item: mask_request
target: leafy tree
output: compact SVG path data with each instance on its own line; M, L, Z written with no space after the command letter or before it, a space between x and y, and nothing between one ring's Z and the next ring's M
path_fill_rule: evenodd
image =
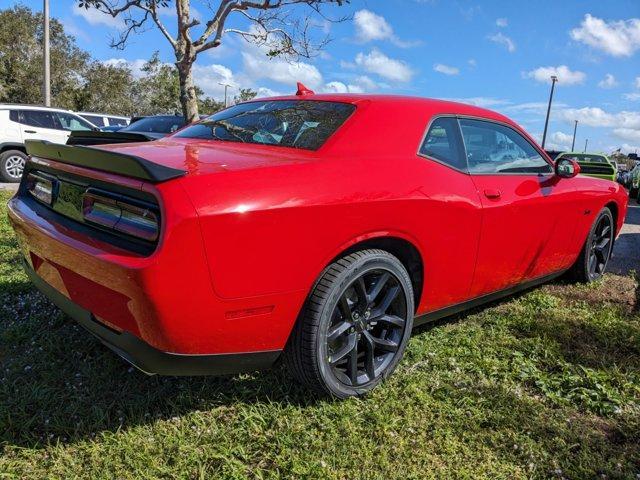
M240 88L239 93L239 94L234 97L234 103L239 103L251 100L257 96L257 91L255 91L249 88Z
M113 65L107 65L98 61L93 61L84 70L81 85L73 92L74 102L73 109L79 111L90 111L110 113L130 116L137 113L138 109L134 93L136 89L136 82L134 82L131 70L127 66Z
M43 98L41 89L42 67L42 14L33 12L30 8L18 5L12 8L0 11L0 101L7 102L40 104ZM62 24L54 18L50 20L51 71L51 85L52 103L57 106L69 108L74 105L74 90L79 87L83 71L89 59L89 54L76 46L74 38L64 33Z
M210 49L220 46L226 34L238 35L247 41L266 48L267 56L307 57L326 43L326 39L318 43L313 43L308 34L312 22L308 17L301 20L291 16L290 8L296 5L302 5L310 8L312 12L320 13L320 8L327 4L344 5L349 0L222 0L205 2L203 6L207 6L207 19L200 30L196 30L202 23L191 15L191 0L175 0L177 34L173 35L160 18L160 8L169 6L172 0L77 0L80 7L96 9L113 17L122 17L126 27L119 37L111 42L113 47L124 48L130 35L144 28L148 21L152 21L164 36L174 51L179 81L181 108L189 122L198 118L197 90L194 82L192 68L199 54ZM250 25L246 29L228 27L227 22L233 17L238 17Z
M199 97L198 104L198 109L200 114L209 115L213 114L225 108L224 103L216 100L210 97L206 97L201 99Z

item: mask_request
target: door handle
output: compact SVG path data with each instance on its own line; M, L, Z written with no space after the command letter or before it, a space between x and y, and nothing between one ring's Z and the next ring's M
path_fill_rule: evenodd
M25 133L29 133L33 134L37 133L37 131L33 130L24 130Z
M500 190L496 189L485 189L484 191L484 195L489 199L498 199L502 196Z

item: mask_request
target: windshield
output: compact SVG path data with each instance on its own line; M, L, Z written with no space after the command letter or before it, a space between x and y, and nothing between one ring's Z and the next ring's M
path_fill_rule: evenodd
M277 100L252 102L237 105L217 113L197 124L188 127L175 136L179 137L229 141L246 143L274 145L313 150L320 148L327 140L344 122L354 110L355 106L351 104L335 102L292 100Z
M127 131L157 133L173 133L185 124L183 117L177 116L155 116L151 117L146 117L136 121L118 131L126 132Z
M583 162L586 163L599 163L608 164L607 158L601 155L583 154L562 154L561 157L570 159L575 161L579 163Z

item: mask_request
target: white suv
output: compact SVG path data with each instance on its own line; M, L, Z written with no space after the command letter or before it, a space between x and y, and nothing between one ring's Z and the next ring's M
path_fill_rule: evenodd
M45 107L13 104L0 104L0 181L9 182L19 182L22 174L27 156L24 144L25 140L30 139L46 140L56 143L65 144L72 130L97 130L96 126L74 113L65 110Z

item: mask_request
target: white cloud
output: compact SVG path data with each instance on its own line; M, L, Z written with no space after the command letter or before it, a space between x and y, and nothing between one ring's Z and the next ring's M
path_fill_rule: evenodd
M525 78L532 78L537 81L543 83L548 83L551 76L557 76L561 85L571 85L583 83L586 78L586 74L579 71L572 71L565 65L561 65L556 67L551 66L545 67L540 67L534 70L524 74Z
M361 9L356 12L353 19L356 32L356 36L357 40L363 43L378 40L388 40L397 46L403 48L407 48L419 45L422 42L400 40L394 33L393 29L389 24L384 17L375 13L365 9Z
M635 87L639 89L640 89L640 76L635 78Z
M228 89L228 96L233 97L240 85L233 73L230 69L222 65L215 64L205 65L194 64L193 69L194 82L202 89L205 95L215 98L224 98L224 91L225 87L219 83L231 85L231 88Z
M355 64L360 67L364 68L367 72L374 73L389 80L404 82L411 80L413 73L412 69L402 61L390 58L374 47L368 54L358 53L355 59Z
M634 18L628 20L612 21L608 22L597 17L587 14L579 27L571 30L571 37L575 40L586 44L597 50L616 57L625 56L631 56L636 50L640 49L640 19Z
M310 88L317 88L322 85L323 79L322 75L316 67L310 64L302 62L292 63L280 58L268 58L261 49L255 48L250 48L242 52L244 72L250 78L254 79L266 78L282 84L294 86L298 80Z
M470 67L475 68L477 66L477 62L476 60L472 58L473 59L469 59L467 62Z
M613 130L613 135L621 139L633 142L637 142L640 143L640 129L624 128L618 128Z
M640 152L640 147L638 144L634 145L630 145L630 144L625 143L620 147L623 153L638 153L639 150Z
M322 89L323 92L330 93L363 93L364 91L361 87L351 84L346 84L342 82L337 81L333 81L327 83Z
M142 70L142 68L147 61L148 60L140 59L129 60L122 58L110 58L102 61L103 64L112 66L127 67L130 69L132 74L134 78L140 78L146 75Z
M606 74L604 79L599 82L598 85L599 87L604 89L608 89L616 87L618 83L615 78L614 75L607 73L609 74Z
M595 127L608 127L619 128L640 129L640 112L636 111L623 111L615 113L607 112L598 107L585 107L580 109L570 108L563 109L558 112L559 116L566 121L571 122L578 120L580 124Z
M80 7L77 3L73 5L72 11L75 16L80 16L90 24L93 25L104 25L113 28L124 28L125 24L121 17L113 17L94 8L86 8Z
M551 140L552 144L556 147L561 147L554 149L563 150L568 150L571 146L572 141L574 136L567 134L558 131L551 135Z
M498 44L503 46L511 53L515 52L516 48L515 44L511 38L499 32L499 33L486 37L491 41Z
M508 25L508 19L506 18L500 18L496 19L496 26L501 27L507 27Z
M633 101L639 101L640 99L640 93L636 92L630 92L632 93L627 93L623 94L623 98L626 100Z
M359 40L363 42L366 42L374 40L380 40L391 39L394 35L393 29L387 22L385 18L370 11L365 9L363 9L356 12L353 19L356 30L356 35Z
M256 89L257 93L257 94L256 98L273 97L278 96L282 96L287 95L281 92L277 91L276 91L266 87L259 87Z
M459 68L442 64L435 64L433 68L435 70L434 71L447 75L451 76L452 75L458 75L460 71Z

